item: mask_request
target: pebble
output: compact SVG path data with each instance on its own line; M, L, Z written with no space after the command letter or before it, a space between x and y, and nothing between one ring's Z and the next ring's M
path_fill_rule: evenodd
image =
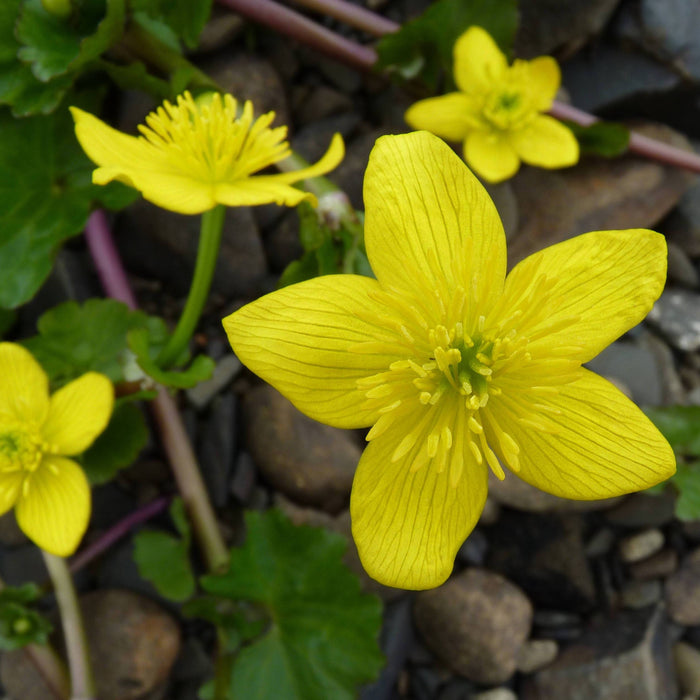
M242 367L240 360L230 352L217 362L210 379L199 383L185 392L189 401L197 410L202 410L207 407L214 397L226 387L240 371Z
M700 283L700 275L697 269L687 254L679 245L669 242L668 245L668 274L669 280L691 289L697 288Z
M632 564L628 567L630 575L635 579L640 580L645 580L668 577L676 571L678 567L678 556L675 550L671 549L664 549L641 561Z
M503 687L495 688L489 690L474 694L471 696L472 700L518 700L518 697L512 689Z
M652 495L644 493L637 493L629 496L615 507L605 512L605 518L610 524L630 528L639 528L658 527L674 520L675 514L675 496L667 493Z
M352 433L321 424L305 416L277 391L268 385L261 385L246 393L243 406L246 427L247 445L257 467L268 483L299 504L319 507L332 512L337 512L347 505L355 470L362 452Z
M478 683L492 685L506 682L516 670L518 655L530 632L533 611L531 603L521 590L502 576L483 569L470 568L454 576L444 585L434 590L419 592L414 599L414 618L416 625L426 644L440 660L457 673Z
M631 581L626 584L622 590L621 595L621 602L624 607L631 609L640 609L656 603L662 598L663 592L661 583L657 580L648 580L644 581Z
M585 546L585 553L587 557L592 558L603 556L609 552L615 543L616 536L613 530L609 528L601 528L595 532L587 542Z
M664 544L664 535L660 530L653 528L641 532L627 537L622 540L619 545L620 555L623 561L627 563L637 562L647 558L661 550Z
M678 624L689 626L700 625L700 549L696 549L683 561L679 570L667 579L665 593L669 617Z
M672 650L674 663L679 686L682 693L697 698L700 694L700 650L693 646L683 641L679 641L674 645Z
M544 667L553 662L557 655L559 650L559 646L556 641L549 639L530 639L522 647L518 656L517 665L517 670L524 674L532 673Z
M688 352L698 350L700 346L700 294L682 289L669 289L663 293L654 305L647 317L648 321L657 327L675 348Z

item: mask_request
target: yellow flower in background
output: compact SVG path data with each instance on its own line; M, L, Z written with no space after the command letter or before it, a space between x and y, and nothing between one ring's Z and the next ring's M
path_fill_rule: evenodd
M76 549L87 527L91 508L90 488L81 466L67 457L83 453L106 427L113 408L113 386L104 375L93 372L86 373L50 396L48 379L44 371L27 350L16 344L3 341L0 345L0 515L14 507L19 526L32 541L46 551L59 556L68 556Z
M364 566L370 575L386 585L415 589L438 586L450 575L457 550L476 524L486 499L488 468L503 478L502 464L528 483L559 496L580 500L606 498L646 488L669 477L676 467L672 449L646 416L611 383L580 366L644 317L664 287L667 251L663 236L648 230L592 232L555 245L524 260L506 277L506 249L503 229L495 207L481 185L445 143L425 132L380 138L372 152L364 181L366 249L376 279L352 275L329 275L283 288L248 305L224 319L224 326L237 357L314 419L342 428L372 427L352 485L351 510L353 534Z
M291 154L286 127L269 128L276 114L270 112L254 119L252 103L245 101L241 115L237 116L238 103L232 96L215 94L196 101L186 92L177 98L177 105L167 102L146 117L146 125L139 125L141 136L136 137L121 133L85 111L71 106L77 138L89 158L99 166L93 173L93 183L101 185L118 180L139 190L144 198L163 208L184 214L199 214L220 204L228 206L247 206L273 203L292 207L305 200L315 203L315 197L291 186L301 180L325 174L336 167L345 155L341 135L335 135L326 154L315 165L296 171L265 175L253 174L284 159Z
M405 114L406 121L413 129L425 129L449 141L463 142L464 158L471 168L485 180L495 183L513 177L522 162L545 168L560 168L574 165L579 160L579 145L572 132L557 120L541 113L549 109L561 82L560 70L554 58L543 56L530 61L516 60L511 67L490 35L482 27L472 26L456 42L454 48L454 79L460 91L420 101L411 106Z

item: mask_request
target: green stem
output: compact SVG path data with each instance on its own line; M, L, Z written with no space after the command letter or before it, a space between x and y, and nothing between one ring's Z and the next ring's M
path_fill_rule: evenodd
M184 309L173 334L158 356L156 361L159 366L166 369L174 363L188 345L199 320L210 289L220 245L225 211L225 207L219 205L203 213L202 217L199 244L194 275Z
M44 561L52 581L60 612L71 679L71 700L93 700L96 696L96 692L78 600L71 575L65 560L42 550Z

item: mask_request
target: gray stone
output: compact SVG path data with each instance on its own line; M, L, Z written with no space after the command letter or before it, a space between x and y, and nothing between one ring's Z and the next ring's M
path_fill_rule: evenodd
M700 349L700 294L691 291L680 289L671 289L664 292L654 305L647 318L649 322L654 324L668 339L675 348L685 351L694 351Z
M549 639L531 639L526 642L521 649L518 657L517 666L518 671L528 674L537 671L553 662L559 651L559 646L556 641Z
M503 687L499 687L471 695L472 700L518 700L518 697L512 689Z
M669 92L681 84L681 79L674 71L640 52L627 50L614 46L602 44L593 52L582 52L562 66L563 82L570 94L572 102L579 108L594 113L610 107L628 103L633 100L640 103L640 98L645 98L644 104L658 101L661 94Z
M524 511L532 512L569 511L579 512L600 510L611 507L619 501L620 497L600 500L580 501L562 498L543 491L529 484L511 472L506 472L505 479L500 480L489 470L489 496L499 504Z
M300 85L295 90L293 104L297 125L312 124L333 115L354 110L354 102L350 96L324 85Z
M594 533L586 543L585 548L585 553L587 557L592 558L606 555L612 548L615 542L615 534L611 528L602 528Z
M668 277L670 281L695 290L700 284L700 275L696 267L690 259L688 255L682 247L672 242L668 242Z
M523 168L511 181L518 202L519 218L519 231L509 247L509 264L514 264L528 255L545 247L588 231L624 229L633 227L650 228L668 213L694 181L696 177L679 169L633 155L626 155L613 160L601 159L584 159L574 168L550 171L536 168ZM690 144L684 136L665 126L646 124L636 128L638 132L690 151Z
M619 547L622 560L627 563L637 562L642 560L661 550L664 543L664 535L660 530L653 528L629 536L623 539L620 543Z
M638 341L640 346L652 352L658 364L662 380L662 405L674 405L687 403L687 395L677 367L677 362L669 345L656 335L643 329L639 336Z
M197 53L208 53L216 50L228 48L235 38L243 31L245 23L242 17L227 10L222 7L213 5L210 18L205 25L199 37L197 49Z
M613 378L620 381L629 388L634 401L642 405L659 406L663 400L663 387L661 373L656 357L649 349L641 347L635 343L616 341L607 347L593 359L587 363L587 367L598 374L609 379Z
M528 58L556 53L559 55L572 53L581 47L592 37L600 32L621 0L592 0L582 3L563 3L556 0L528 0L519 4L520 18L518 32L516 36L516 55Z
M632 528L657 527L667 524L675 518L675 496L668 494L651 495L644 493L636 493L625 498L620 504L605 512L605 518L610 524Z
M584 612L591 608L595 600L595 586L583 542L583 521L579 514L520 514L504 511L498 522L489 532L490 547L487 563L488 567L506 576L522 587L538 607L569 609Z
M676 700L677 696L675 675L672 667L667 625L662 608L624 611L589 628L580 639L562 651L551 665L525 680L522 696L523 700L549 700L556 698L575 700Z
M675 550L671 549L664 549L644 560L629 566L629 572L634 579L641 580L646 580L658 578L666 578L676 571L678 567L678 556Z
M677 205L664 221L662 229L669 241L681 248L686 254L692 258L700 257L700 181L696 181L681 198ZM697 151L698 144L694 143Z
M242 451L238 455L230 483L230 490L239 503L245 505L249 505L257 480L257 470L252 457L248 452Z
M321 424L305 416L285 398L269 385L260 385L245 395L244 410L248 448L260 472L273 487L300 504L320 507L331 512L337 512L347 504L355 470L362 452L351 433Z
M234 355L230 353L217 362L217 363L210 379L199 383L186 391L187 398L192 405L198 410L204 409L211 401L238 373L242 367L240 360Z
M700 549L695 549L682 563L680 569L667 579L665 591L669 617L676 623L687 626L700 625Z
M662 586L660 582L656 580L645 580L641 581L631 581L626 584L622 590L620 598L623 606L630 609L640 609L657 603L662 598L663 592Z
M491 685L506 682L515 673L519 651L529 635L532 618L532 604L520 589L503 577L483 569L468 569L453 577L440 587L433 590L420 592L415 596L414 615L416 625L427 645L441 661L456 672L475 682Z
M700 650L686 642L680 641L673 645L673 658L679 686L680 690L683 694L695 697L700 696Z
M30 541L19 527L14 514L13 509L0 517L0 544L8 546L14 546L26 544Z

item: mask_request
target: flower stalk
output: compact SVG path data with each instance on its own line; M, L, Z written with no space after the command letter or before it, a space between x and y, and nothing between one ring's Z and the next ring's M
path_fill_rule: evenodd
M188 513L192 521L196 537L203 551L209 571L215 572L225 567L228 561L228 551L216 521L215 515L183 423L172 397L162 388L150 406L158 425L162 443L170 461L171 467ZM85 232L91 254L99 262L96 266L106 293L135 309L136 302L127 280L103 213L94 213L88 221Z
M199 320L205 303L209 293L219 251L226 207L219 205L202 214L198 251L193 278L185 306L173 334L158 356L156 361L160 367L166 369L173 365L187 347Z
M65 641L71 680L71 700L93 700L96 696L96 690L89 657L87 643L77 596L66 560L42 550L44 561L53 584L60 612Z

